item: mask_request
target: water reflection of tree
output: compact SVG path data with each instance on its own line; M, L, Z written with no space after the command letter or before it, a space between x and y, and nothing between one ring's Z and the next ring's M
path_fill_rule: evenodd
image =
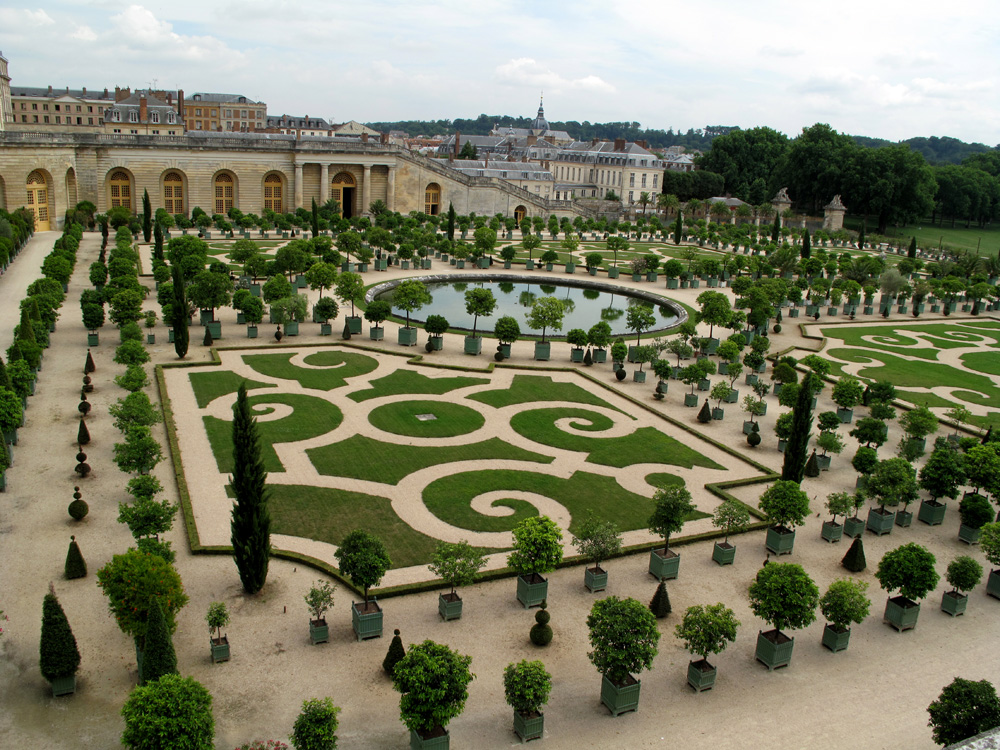
M503 294L508 295L514 291L515 286L514 282L505 281L501 282L498 282L498 288Z
M601 310L601 319L608 322L612 322L621 318L625 311L622 309L614 307L614 300L615 296L612 292L610 296L609 306Z
M536 299L537 295L530 290L530 285L529 285L520 293L518 303L522 307L530 308Z

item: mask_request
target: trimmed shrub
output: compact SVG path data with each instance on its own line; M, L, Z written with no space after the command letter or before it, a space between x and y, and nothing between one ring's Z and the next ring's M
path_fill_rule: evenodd
M74 499L69 505L68 510L69 514L74 520L79 521L83 519L89 512L89 505L83 500L78 486L75 486L73 495Z
M57 679L74 675L79 668L80 656L75 638L64 612L51 586L49 592L44 596L40 646L40 669L43 676L50 683Z
M550 620L551 616L547 611L547 603L543 601L541 605L541 609L535 613L536 624L530 629L529 638L534 645L542 647L546 646L551 642L553 635L552 629L548 624Z
M86 577L87 573L87 566L74 536L71 536L71 541L65 562L64 571L65 577L69 580Z
M83 446L89 444L91 437L85 420L81 417L79 423L77 440L78 446Z
M405 656L405 650L400 635L400 629L395 629L388 651L382 663L383 670L391 678L394 673L396 664Z
M142 648L143 656L140 672L141 683L145 684L158 680L164 675L178 674L176 654L173 646L169 628L157 597L151 597L149 607L147 630Z
M653 614L659 619L666 617L672 612L672 608L666 586L665 581L661 580L658 585L653 597L650 603L649 607Z
M302 709L294 724L291 739L293 746L298 750L335 750L337 742L336 731L338 727L337 715L341 709L333 705L331 697L303 701Z
M854 539L848 551L842 559L842 566L851 572L857 573L866 569L866 560L862 537L859 536Z

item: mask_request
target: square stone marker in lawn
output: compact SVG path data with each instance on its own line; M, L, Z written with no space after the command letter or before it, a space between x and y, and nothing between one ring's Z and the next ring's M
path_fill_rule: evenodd
M437 419L436 415L428 413L424 414L419 414L415 417L420 421L433 421Z

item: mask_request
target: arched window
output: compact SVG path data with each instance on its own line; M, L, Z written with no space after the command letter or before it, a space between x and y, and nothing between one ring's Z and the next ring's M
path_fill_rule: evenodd
M228 211L234 206L234 182L232 176L225 173L221 173L216 176L214 181L215 209L214 213L218 214L227 215Z
M527 210L525 206L520 205L515 208L514 217L520 227L520 224L526 216Z
M111 207L123 207L127 209L131 212L133 208L132 203L132 196L130 179L128 173L123 170L115 170L110 176L110 199Z
M264 210L270 210L279 213L283 213L283 183L280 175L271 172L264 179Z
M170 171L164 175L163 182L163 189L164 207L167 212L172 215L185 213L183 179L181 174L176 171Z
M35 231L48 231L50 227L50 219L49 192L46 177L42 172L36 170L29 174L26 182L27 194L27 208L35 214Z
M338 202L340 215L349 218L353 215L353 200L356 184L354 176L347 172L339 172L333 179L331 183L330 198Z
M428 215L438 215L440 211L440 207L441 191L440 186L436 183L429 183L425 189L425 208L424 213Z

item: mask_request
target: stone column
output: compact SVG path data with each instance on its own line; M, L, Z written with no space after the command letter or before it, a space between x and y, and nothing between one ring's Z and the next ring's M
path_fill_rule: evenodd
M303 207L303 165L298 163L294 165L294 206L296 209Z
M329 198L330 192L329 166L326 162L321 165L320 193L319 206L324 205Z
M395 174L396 170L395 166L389 166L388 169L387 206L389 211L395 211Z
M371 175L371 165L363 165L362 198L361 215L367 215L369 212L369 208L371 201L370 193Z

